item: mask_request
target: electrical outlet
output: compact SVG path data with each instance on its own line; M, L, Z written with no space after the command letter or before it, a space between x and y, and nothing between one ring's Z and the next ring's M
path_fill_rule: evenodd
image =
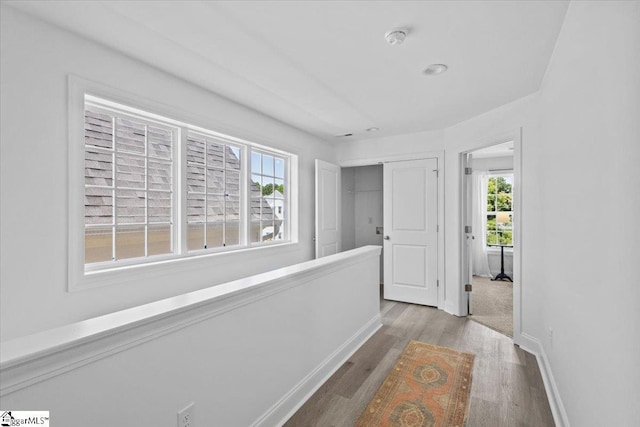
M193 415L194 407L194 401L187 406L178 412L178 427L195 427L194 420L194 413Z

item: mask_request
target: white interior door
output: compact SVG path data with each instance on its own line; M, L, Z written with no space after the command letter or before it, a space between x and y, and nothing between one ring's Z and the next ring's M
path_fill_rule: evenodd
M315 168L315 216L316 220L315 225L315 250L316 258L319 258L341 252L341 170L339 166L320 160L316 159Z
M437 244L438 240L438 170L437 159L423 159L418 160L384 163L383 185L384 215L384 298L394 300L433 306L438 306Z

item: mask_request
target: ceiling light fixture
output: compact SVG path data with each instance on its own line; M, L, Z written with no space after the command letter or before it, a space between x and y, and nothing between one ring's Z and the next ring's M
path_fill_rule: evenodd
M433 76L441 74L448 70L448 66L444 64L431 64L424 70L423 71L424 74L429 76Z
M408 32L405 28L393 28L385 34L385 38L387 42L391 45L397 45L402 44L406 37Z
M368 132L375 132L379 130L380 129L376 127L372 127L365 130Z

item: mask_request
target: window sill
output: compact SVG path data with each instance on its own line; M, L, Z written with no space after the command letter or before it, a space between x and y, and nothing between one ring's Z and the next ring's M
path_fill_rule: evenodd
M150 279L170 273L175 274L196 269L210 267L213 261L223 263L231 258L245 256L249 254L267 251L271 255L286 254L300 250L300 242L288 242L270 244L231 250L210 252L204 250L179 256L134 264L117 266L90 271L84 271L76 280L69 283L69 292L76 292L99 287L138 281L146 279Z

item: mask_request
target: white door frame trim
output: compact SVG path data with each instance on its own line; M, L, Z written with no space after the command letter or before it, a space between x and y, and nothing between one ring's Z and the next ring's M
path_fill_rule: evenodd
M382 156L371 158L343 160L338 160L336 164L343 168L350 167L368 166L382 164L386 162L403 161L433 158L437 159L438 169L438 225L439 229L438 236L438 247L437 278L439 284L438 289L438 299L437 308L441 310L445 309L446 293L445 258L445 217L444 213L445 203L445 190L444 186L445 168L445 150L432 150L432 151Z
M520 345L522 341L522 252L523 245L522 230L522 200L523 196L522 173L522 155L523 151L522 136L522 127L475 141L464 147L457 149L458 163L458 174L461 178L459 192L459 214L460 226L458 232L460 246L459 267L460 283L458 284L460 292L459 305L462 315L467 316L466 292L464 291L463 262L462 252L465 244L463 201L465 195L463 191L464 185L463 157L466 153L509 141L514 141L514 165L513 169L515 190L513 203L514 209L514 223L513 234L514 238L513 259L513 340L515 344Z

